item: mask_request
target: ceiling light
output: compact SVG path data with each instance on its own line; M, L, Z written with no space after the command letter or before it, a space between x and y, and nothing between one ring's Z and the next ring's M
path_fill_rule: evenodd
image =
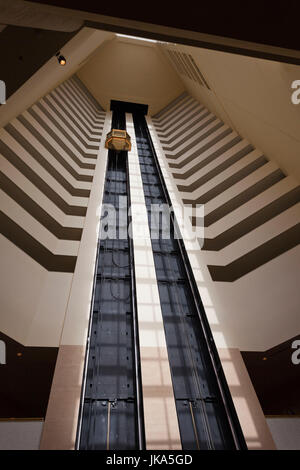
M156 42L158 41L146 38L132 36L128 35L120 34L115 34L119 37L127 38L132 39L144 41L157 43Z
M60 51L56 53L56 56L59 64L62 66L66 65L66 58L62 55L61 55Z

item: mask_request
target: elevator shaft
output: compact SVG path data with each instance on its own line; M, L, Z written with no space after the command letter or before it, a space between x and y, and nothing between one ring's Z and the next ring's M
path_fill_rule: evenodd
M99 235L89 333L87 345L85 372L78 432L78 448L85 450L131 450L144 448L144 433L139 364L138 330L137 325L134 270L132 243L128 236L128 205L130 198L127 152L116 152L109 149L102 206L101 225ZM125 129L125 114L114 112L112 123L113 129Z
M159 237L151 239L165 333L180 433L183 449L213 450L224 449L245 449L246 446L230 395L195 281L182 240L178 238L179 230L173 213L170 223L170 235L167 239L162 228L159 228ZM149 225L153 228L151 221L153 214L153 204L157 207L164 205L172 207L151 139L144 115L135 112L133 116L140 167Z

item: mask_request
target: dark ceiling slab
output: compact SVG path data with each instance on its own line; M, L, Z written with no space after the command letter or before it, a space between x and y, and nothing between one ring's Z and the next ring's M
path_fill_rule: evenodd
M147 115L148 109L148 105L135 103L127 102L123 101L111 100L110 106L110 110L115 111L113 110L120 111L127 113L139 113L143 115Z
M164 41L175 42L200 47L300 65L300 48L299 21L300 5L298 1L274 2L270 6L269 2L242 2L232 5L228 2L184 2L184 8L161 2L151 2L151 8L146 8L141 4L140 9L130 2L96 2L91 0L70 2L66 0L33 0L32 3L38 3L70 10L80 10L81 18L87 26L109 31L148 37ZM1 68L0 79L6 81L7 99L20 87L78 32L60 32L8 25L0 34L0 48L5 66ZM102 15L98 17L88 18L89 13ZM250 45L246 45L236 41L249 41ZM274 45L282 49L273 50ZM172 32L165 28L175 28ZM211 35L203 38L202 34ZM282 48L293 50L289 52ZM141 22L133 24L134 21Z
M264 352L248 351L241 352L244 361L261 405L265 415L300 415L300 401L299 397L300 385L300 365L296 365L292 363L291 357L295 349L292 349L292 344L294 340L300 339L299 335L285 342L280 344L275 347Z
M299 21L299 2L295 0L288 0L284 2L272 2L272 6L269 1L233 2L199 2L185 1L183 5L179 3L157 2L152 1L147 9L142 3L139 9L134 2L96 2L92 0L74 0L70 3L66 0L32 0L36 3L41 3L64 8L113 17L137 21L219 36L297 50L300 50Z
M24 27L12 26L7 26L0 34L0 49L2 60L2 65L0 75L0 79L4 81L6 85L6 97L8 98L20 87L51 58L55 56L56 52L62 48L78 31L72 32L58 32Z

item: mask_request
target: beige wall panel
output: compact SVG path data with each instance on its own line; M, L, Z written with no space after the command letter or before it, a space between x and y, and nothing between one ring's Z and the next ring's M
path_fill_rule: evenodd
M0 331L15 340L26 346L40 346L59 347L61 330L66 308L72 277L72 273L50 273L12 243L1 235L0 240L1 262L1 279L0 292L1 302Z
M219 349L219 354L228 385L236 408L243 433L249 450L275 450L276 448L266 420L261 408L256 394L245 366L241 355L238 349Z
M285 415L283 416L273 416L267 417L267 422L278 450L300 450L300 420L299 416L295 415Z
M33 346L44 346L59 347L62 330L72 281L73 273L46 272L45 281L39 294L37 306L33 320L27 334L26 344Z
M85 346L73 345L61 345L59 351L55 369L51 392L48 404L47 412L40 443L40 450L74 450L76 438L78 415L79 408L85 352Z

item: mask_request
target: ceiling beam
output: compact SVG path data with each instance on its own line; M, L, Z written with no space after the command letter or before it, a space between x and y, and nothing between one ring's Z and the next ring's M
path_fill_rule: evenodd
M240 2L240 6L229 2L208 3L193 2L186 0L177 6L152 2L149 8L138 8L129 2L96 2L88 0L69 2L65 0L34 0L25 3L37 3L48 12L84 21L87 26L109 31L188 45L282 62L300 65L300 38L298 33L299 3L293 0L288 0L284 2L273 2L272 6L266 1L254 2Z

